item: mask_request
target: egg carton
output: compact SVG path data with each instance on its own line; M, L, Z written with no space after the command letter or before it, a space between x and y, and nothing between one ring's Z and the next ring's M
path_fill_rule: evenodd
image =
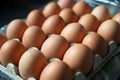
M119 77L120 79L120 63L119 65L120 57L120 47L118 47L114 41L111 41L109 44L109 53L103 58L102 59L99 55L95 55L94 64L92 69L88 75L86 76L80 72L77 72L75 75L73 80L118 80ZM24 80L19 76L18 71L15 66L14 64L10 63L6 66L8 67L5 67L0 64L0 80ZM30 77L32 78L27 79L30 80L35 80L37 79Z
M120 80L120 63L119 65L120 57L120 47L118 46L117 45L114 41L111 41L109 44L109 53L103 58L102 59L99 55L95 55L94 63L93 68L88 75L85 76L85 75L80 72L77 72L75 75L74 80ZM10 63L6 66L8 67L5 67L0 64L0 80L23 80L19 75L17 70L16 69L15 65L11 63ZM118 7L120 6L115 6L118 4L116 3L110 3L109 5L107 4L111 1L109 0L85 0L88 4L89 2L90 7L93 8L99 5L101 5L101 4L106 6L109 10L111 15L112 15L118 12L119 11L120 11ZM4 34L5 36L7 25L3 26L0 30L0 33ZM34 78L30 78L27 80L37 80ZM109 2L104 2L104 1L108 1ZM78 1L80 0L76 0L74 1ZM57 0L52 0L55 1ZM112 5L114 6L111 6Z

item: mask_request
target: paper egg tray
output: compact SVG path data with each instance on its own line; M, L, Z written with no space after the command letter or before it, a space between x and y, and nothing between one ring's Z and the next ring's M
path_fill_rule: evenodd
M103 58L102 58L98 55L95 56L94 59L95 57L93 68L87 76L86 76L79 72L77 73L76 74L74 78L74 80L119 80L120 76L120 66L119 62L120 60L120 47L118 47L114 41L111 41L109 44L109 53ZM23 80L17 73L17 71L14 65L15 64L10 63L6 66L8 67L3 67L0 63L0 80ZM34 78L30 78L27 80L35 80Z
M76 74L74 78L74 80L120 80L120 47L117 45L116 44L114 41L111 41L109 44L109 51L108 51L109 53L103 58L102 59L99 55L95 55L94 63L93 68L87 76L86 76L79 72L77 73ZM17 74L17 70L15 68L14 64L11 63L6 66L8 67L3 67L0 63L0 80L24 80ZM92 8L93 8L98 5L101 5L101 1L100 3L96 2L93 0L84 0L89 3ZM115 10L116 7L113 8L115 9L112 9L113 7L112 8L107 5L108 9L109 8L111 15L116 14L114 13L118 12L118 8L116 9ZM6 32L7 25L3 26L0 30L0 33L5 34ZM35 80L34 78L30 78L27 80ZM80 0L76 0L74 1L78 1ZM97 0L95 1L99 1L101 0Z
M93 68L87 76L86 76L79 72L78 74L77 72L74 78L74 80L118 80L120 77L120 63L119 65L120 57L120 47L117 45L116 44L114 41L111 41L108 46L109 46L109 51L108 51L109 53L103 58L102 59L99 55L95 55L94 59L95 57ZM7 67L3 67L0 63L0 80L23 80L18 74L17 76L17 72L14 65L11 62ZM6 32L7 25L3 26L0 30L0 33L5 34ZM30 80L36 80L33 78L29 78L31 79L27 79Z

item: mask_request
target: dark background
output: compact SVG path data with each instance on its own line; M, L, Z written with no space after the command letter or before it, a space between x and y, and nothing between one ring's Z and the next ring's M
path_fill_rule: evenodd
M51 1L49 0L0 0L0 27L1 27L7 24L14 19L20 18L21 19L26 18L28 13L33 9L39 8L38 9L42 7L43 5L47 4L47 2Z

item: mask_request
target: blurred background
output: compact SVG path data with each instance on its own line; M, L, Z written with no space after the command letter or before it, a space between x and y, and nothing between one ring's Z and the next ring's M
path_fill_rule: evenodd
M14 19L18 18L22 19L20 18L26 18L27 14L33 9L37 8L41 8L41 6L42 6L51 0L0 0L0 27L4 26L4 25L9 23L10 21Z

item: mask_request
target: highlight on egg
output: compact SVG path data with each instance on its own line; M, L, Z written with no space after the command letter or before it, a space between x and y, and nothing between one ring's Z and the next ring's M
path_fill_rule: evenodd
M47 64L47 59L46 58L43 54L38 48L34 47L30 47L29 49L25 51L23 55L22 55L20 59L18 68L19 70L20 76L25 80L26 80L30 77L33 77L38 80L41 73L43 69Z
M43 70L40 76L40 79L38 80L73 80L73 77L71 69L69 67L65 62L61 61L54 61L50 63L43 69Z
M63 29L60 35L61 35L67 39L69 43L70 41L70 43L73 42L80 42L78 43L82 42L82 40L86 34L86 32L82 25L78 24L80 23L75 22L73 23L71 23L65 26L65 28L63 28Z
M76 2L72 8L72 9L75 13L77 16L81 17L83 15L91 12L91 8L90 8L89 4L84 1L81 0L81 1Z
M105 21L99 26L97 33L101 35L106 41L108 43L111 41L115 41L118 45L120 42L120 34L119 36L120 32L120 24L114 20L110 19Z
M41 50L45 56L48 60L52 58L57 58L62 59L64 54L67 49L68 49L69 45L68 41L62 36L55 34L51 34L53 35L49 35L51 36L47 38L44 42L41 48Z
M105 57L108 51L108 45L104 38L100 35L94 32L89 32L84 38L82 42L82 44L83 44L87 45L92 51L94 56L95 55L97 55L95 54L102 56L100 57Z
M42 11L42 12L46 18L51 17L49 16L60 14L58 13L62 10L61 9L56 2L50 2L46 5L45 6Z
M65 53L64 58L63 56L63 61L67 63L71 69L73 73L80 72L81 72L85 75L89 73L88 72L92 69L94 58L92 51L89 47L83 44L79 43L76 43L74 44L68 49L67 50Z
M111 17L110 13L107 7L103 6L104 5L100 5L96 7L91 11L91 15L92 13L95 17L96 15L96 17L100 22L101 23L106 20L110 19Z
M46 18L45 17L42 12L43 11L41 11L37 9L32 9L34 10L31 10L27 16L26 21L26 23L28 27L31 26L37 26L41 27Z
M78 17L75 13L71 8L65 8L61 10L59 14L63 19L64 20L66 24L68 24L72 22L77 22L78 18Z
M51 16L45 20L45 21L42 26L42 29L46 35L53 34L60 34L60 33L65 26L65 22L64 21L59 15L53 15Z
M97 30L100 24L98 20L94 15L90 14L86 14L81 17L80 18L78 21L78 23L79 23L84 27L86 31L92 31L97 32Z
M0 53L0 61L2 65L6 67L8 64L8 63L12 63L17 66L18 66L18 64L19 60L22 55L26 50L26 49L22 44L20 40L15 38L16 39L11 39L7 41L1 46Z
M72 8L75 3L74 0L58 0L57 3L59 5L61 9L68 8Z
M45 40L47 36L45 34L39 26L29 26L31 27L27 28L23 35L22 39L22 43L26 48L35 47L39 48L40 49L42 45L42 44Z
M19 38L21 41L23 36L23 35L25 31L28 27L24 21L20 19L15 19L11 21L8 25L6 31L6 35L8 39Z

